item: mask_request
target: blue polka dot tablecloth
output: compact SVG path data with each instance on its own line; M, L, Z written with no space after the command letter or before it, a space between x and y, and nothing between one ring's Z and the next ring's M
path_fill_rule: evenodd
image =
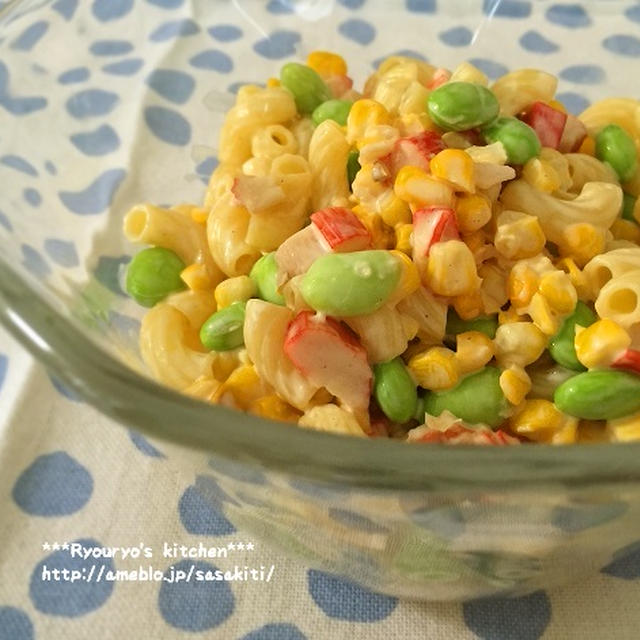
M339 638L401 638L513 640L560 639L637 639L640 622L640 547L629 550L599 574L572 586L513 599L489 599L458 603L425 603L406 601L365 590L334 575L305 567L267 548L249 532L238 530L204 499L194 484L195 478L173 467L149 441L100 415L55 381L4 333L0 336L0 640L115 638L212 638L252 640L293 640ZM219 571L224 580L187 582L186 575ZM207 557L183 558L181 548L193 554L207 553Z
M0 15L4 52L0 64L0 145L26 121L40 144L0 153L0 232L17 234L45 213L56 225L32 225L29 241L10 242L8 252L32 274L61 284L84 277L84 258L91 255L95 277L105 288L124 299L115 274L130 257L123 254L120 232L106 214L132 204L133 197L152 197L157 203L199 198L216 161L216 128L241 83L265 81L286 60L304 59L311 45L342 52L360 83L382 57L402 52L449 67L469 59L492 79L518 66L537 66L554 72L560 80L558 97L576 114L603 93L625 94L640 59L640 5L636 2L567 2L511 0L468 0L462 12L443 0L293 0L235 1L161 0L31 0L10 23ZM370 592L336 576L296 564L235 527L202 496L193 477L178 469L143 437L109 421L54 380L4 334L0 333L0 640L115 638L215 638L253 640L292 640L338 638L400 638L524 640L543 638L636 639L640 625L640 546L630 546L597 575L572 586L509 600L495 599L456 603L418 603ZM109 317L112 326L135 335L137 319L115 311ZM45 143L53 121L65 143L48 148ZM65 45L82 38L87 46L81 51ZM58 169L71 161L76 169L68 175ZM139 108L129 109L129 96L139 96ZM214 580L186 580L197 575L220 576ZM159 161L133 163L144 154ZM33 215L10 216L19 207ZM0 10L16 5L0 0Z

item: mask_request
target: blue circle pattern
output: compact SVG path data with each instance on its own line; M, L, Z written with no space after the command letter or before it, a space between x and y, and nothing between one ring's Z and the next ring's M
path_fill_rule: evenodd
M25 612L17 608L6 606L0 606L0 640L33 640L34 636L34 630L32 622Z
M243 33L241 29L234 25L219 24L209 28L208 32L212 37L220 42L230 42L241 38Z
M128 433L131 440L134 445L140 452L149 457L156 458L165 458L165 455L154 446L143 436L137 432L129 429Z
M165 572L166 581L162 582L158 597L158 604L161 615L168 624L176 628L194 632L207 630L219 626L233 613L235 606L235 598L226 581L217 581L197 580L197 572L201 572L205 578L208 571L215 575L218 568L206 562L194 562L190 560L183 560L168 568ZM187 575L192 568L194 579L190 581L168 582L171 578L172 572L183 571Z
M0 352L0 392L2 388L5 381L9 363L8 357L4 354Z
M296 45L300 42L301 38L300 34L296 32L288 30L279 30L273 32L269 36L254 43L253 48L256 53L268 59L275 60L294 55L296 50Z
M0 157L0 163L17 171L33 177L37 177L38 173L35 167L25 159L16 155L11 154Z
M29 596L35 608L41 612L50 615L68 617L75 617L83 615L98 608L104 604L114 590L115 581L106 579L109 571L114 572L116 568L111 558L95 558L90 556L86 559L76 554L72 555L71 550L58 550L46 557L36 565L31 575L29 587ZM96 576L90 581L80 580L56 580L54 571L59 571L61 576L66 569L68 577L73 572L81 572L72 575L88 576L92 568ZM81 545L81 549L89 549L105 546L96 540L87 537L73 542ZM101 571L104 578L98 582L97 577Z
M362 45L368 45L376 38L376 31L375 27L365 20L353 18L341 23L338 27L338 31L346 38Z
M572 29L584 28L590 26L591 20L584 7L578 4L556 4L549 7L546 13L546 18L552 23L564 27Z
M87 469L65 452L58 451L48 454L39 456L30 466L21 473L13 487L12 496L15 503L25 512L31 515L50 517L72 514L84 507L91 497L93 490L93 480Z
M309 570L307 575L309 591L314 601L327 616L331 618L356 622L375 622L385 619L394 611L398 602L397 598L371 592L348 580L318 570Z
M602 573L610 576L627 580L631 580L640 579L640 541L637 541L619 550L614 554L611 562L601 570Z
M536 640L540 638L549 624L551 617L551 605L548 597L543 591L538 591L530 595L518 598L494 598L480 599L466 602L463 606L463 615L466 625L483 640Z
M179 501L178 508L180 519L185 529L190 533L196 535L226 535L236 532L235 528L225 517L220 510L216 508L208 501L204 497L196 487L192 485L185 490Z
M272 623L255 630L242 637L241 640L306 640L306 637L295 625L283 623L280 624Z

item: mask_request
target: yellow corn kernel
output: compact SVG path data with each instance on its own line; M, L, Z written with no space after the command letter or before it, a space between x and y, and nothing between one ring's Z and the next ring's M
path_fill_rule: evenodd
M347 140L351 143L358 142L358 148L360 148L359 141L363 139L367 128L373 125L387 125L391 123L391 118L388 112L382 104L370 99L361 99L354 102L349 112L347 120Z
M578 266L583 267L590 260L597 255L604 252L605 242L604 233L589 223L576 223L565 228L563 232L564 240L559 246L562 255L568 255L572 257Z
M419 386L429 390L437 391L451 388L457 384L460 374L456 354L452 351L444 347L433 347L424 352L416 355L409 360L408 367L415 378Z
M475 192L474 169L474 163L472 159L465 151L456 149L445 149L434 156L430 161L430 168L431 172L434 176L447 181L455 186L456 190L460 190L469 193Z
M453 207L454 201L454 190L449 184L430 175L417 167L405 166L398 172L394 185L394 191L397 197L416 208L428 205L438 205L448 207Z
M260 377L252 364L244 364L233 370L225 382L221 386L218 395L220 404L229 404L245 411L259 398L270 393L270 388Z
M578 267L573 259L568 257L558 259L555 266L568 274L569 278L577 293L580 299L590 299L592 296L591 288L585 275Z
M213 282L210 277L204 264L194 263L185 268L180 275L181 278L190 289L194 291L201 291L213 288Z
M362 204L354 206L352 210L369 232L372 240L373 248L378 249L388 249L394 247L394 231L385 225L380 216L367 210Z
M280 85L280 81L278 78L274 77L269 77L266 82L266 86L269 88L273 88L281 86Z
M195 206L190 209L190 213L192 220L200 224L206 224L208 217L209 212L201 208Z
M631 337L625 329L610 319L601 319L587 328L577 327L574 341L577 359L588 369L609 366L631 343Z
M547 347L547 337L533 322L516 322L500 325L497 329L494 341L497 362L504 368L514 365L524 367L536 361Z
M580 420L578 427L578 443L584 443L591 444L608 442L611 439L606 427L607 425L606 421L586 420Z
M640 413L636 413L619 419L608 421L606 430L609 440L616 442L627 442L640 440Z
M248 410L252 413L261 417L273 420L296 423L301 416L303 414L297 410L275 394L270 394L261 397L252 402Z
M395 249L411 256L412 250L411 236L413 232L413 224L400 224L394 228L396 239Z
M522 178L531 185L543 192L551 193L559 189L561 185L561 179L558 173L550 163L538 158L533 158L524 165L522 172Z
M528 305L536 292L538 288L539 278L537 273L530 266L526 266L517 270L513 269L510 273L507 282L507 289L509 298L512 304L516 309Z
M567 314L573 311L577 302L577 293L568 276L563 271L551 271L542 275L540 281L538 290L541 295L544 296L553 310L561 314Z
M560 326L560 318L555 310L553 310L548 300L541 293L535 293L528 307L527 311L533 322L543 333L549 336L554 335L558 330Z
M219 283L214 292L217 308L220 309L230 306L233 302L241 301L245 301L258 294L254 281L246 275L226 279Z
M466 320L471 320L479 316L484 310L483 300L480 290L476 290L469 294L455 297L452 302L455 310L461 319Z
M637 223L624 219L618 219L611 226L610 230L616 240L627 240L640 245L640 227Z
M516 211L504 210L498 217L496 221L497 226L494 241L495 249L503 256L512 260L518 260L533 257L539 254L545 246L546 238L537 217Z
M547 102L547 103L550 107L554 109L563 113L567 113L567 109L563 103L557 100L553 99L552 99Z
M495 355L495 347L492 341L486 334L476 331L468 331L456 335L456 357L460 373L463 374L478 370L485 366Z
M586 154L588 155L595 156L595 141L593 137L588 135L586 136L578 150L578 153Z
M393 305L414 292L419 288L421 283L418 271L416 266L409 256L401 251L393 250L390 252L397 257L402 262L402 271L400 279L394 292L389 299L387 304Z
M540 399L530 399L524 401L520 408L509 420L510 429L515 433L534 441L543 443L564 444L575 442L578 420L564 414L558 410L551 401Z
M462 194L458 196L456 203L456 216L459 229L461 233L466 234L475 232L485 226L491 218L492 213L490 201L484 196L477 194Z
M444 242L437 242L431 247L427 263L426 274L426 282L435 294L449 297L467 295L478 289L481 282L477 274L476 266L473 254L466 244L458 239Z
M393 192L389 191L388 194L381 203L379 212L385 224L391 227L395 227L398 225L411 223L412 219L411 212L407 203L396 196Z
M512 365L501 373L499 380L500 387L507 400L513 405L519 405L525 398L531 389L532 383L530 378L524 368Z
M523 319L517 312L515 308L510 305L507 310L500 310L498 313L498 321L499 325L519 322Z
M310 52L307 58L306 64L321 75L347 75L347 65L344 59L340 56L334 53L320 50Z

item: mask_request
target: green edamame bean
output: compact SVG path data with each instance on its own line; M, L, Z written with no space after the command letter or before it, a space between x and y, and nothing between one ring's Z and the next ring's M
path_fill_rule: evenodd
M616 173L621 182L626 182L632 178L637 167L637 155L635 145L632 139L622 127L614 124L610 124L602 129L596 137L595 152L598 159L610 165Z
M231 305L213 313L203 324L200 331L200 339L204 347L211 351L227 351L244 345L243 330L246 302L234 302Z
M185 283L181 280L180 275L186 265L173 251L159 247L151 247L143 250L136 254L128 267L126 279L126 292L139 304L146 307L152 307L171 293L185 288Z
M284 297L277 291L277 273L278 267L275 258L275 251L263 256L255 263L248 276L255 282L259 298L271 303L281 305L285 305Z
M424 396L418 395L416 406L416 409L413 415L413 418L418 421L419 424L424 424L425 420L425 405Z
M349 152L347 163L347 175L350 189L352 188L352 184L361 168L359 161L359 152L355 150Z
M351 101L335 99L332 99L322 103L314 109L311 117L313 122L316 126L328 119L333 120L342 126L346 125L349 112L353 103Z
M481 131L488 143L501 142L504 146L509 164L521 165L539 154L541 150L541 144L536 132L528 125L515 117L500 117Z
M331 99L331 92L316 71L305 65L297 63L287 63L282 68L280 72L280 79L281 85L290 91L294 97L298 111L302 114L311 114L318 105Z
M594 313L587 305L579 300L573 313L565 319L558 332L550 341L548 349L551 356L556 362L566 368L578 371L587 370L578 359L576 354L574 342L576 324L586 328L596 322L597 317Z
M446 334L451 336L470 331L478 331L486 334L489 338L494 339L498 326L498 321L497 314L483 316L479 316L471 320L462 320L455 311L454 309L450 308L447 317Z
M374 365L374 385L373 390L375 399L386 416L395 422L402 423L408 422L415 414L418 402L417 387L399 356L392 360Z
M430 117L437 126L447 131L461 131L487 125L498 116L499 110L498 100L490 90L480 85L468 82L448 82L433 91L427 101L427 107Z
M499 384L500 370L490 365L478 372L467 376L455 387L445 391L428 393L425 397L425 410L429 415L438 416L447 409L457 417L471 424L483 423L496 428L504 419L503 414L508 405Z
M635 224L640 224L640 221L634 217L634 212L637 200L636 197L628 193L624 192L623 195L623 203L621 215L622 218L637 223Z
M563 412L578 418L591 420L612 419L620 418L640 411L640 376L629 372L610 370L595 370L578 374L565 382L556 389L554 396L554 401L557 407Z
M315 260L302 279L301 290L304 299L313 309L334 316L345 317L371 313L381 307L388 299L395 289L399 281L403 267L401 261L390 252L385 250L370 250L348 253L329 253Z

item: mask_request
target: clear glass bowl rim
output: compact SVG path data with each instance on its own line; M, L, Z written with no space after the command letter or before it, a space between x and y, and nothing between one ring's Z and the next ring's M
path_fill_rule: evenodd
M60 313L0 257L0 323L59 379L97 409L121 423L153 438L169 441L198 452L307 479L311 482L396 491L456 492L482 489L502 491L539 489L542 485L557 484L579 488L612 483L626 483L640 480L640 443L575 444L566 446L534 445L503 447L419 445L381 439L355 438L296 428L291 425L266 420L226 408L207 404L161 386L131 370L95 344L74 321Z

